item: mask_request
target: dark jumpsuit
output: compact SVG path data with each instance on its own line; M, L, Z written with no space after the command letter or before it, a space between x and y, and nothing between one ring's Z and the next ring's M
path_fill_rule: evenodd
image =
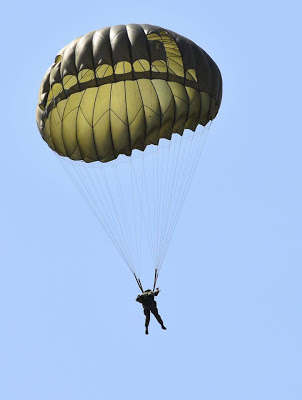
M145 327L148 328L150 320L150 311L154 315L157 320L162 327L164 326L163 322L158 312L156 301L154 300L154 296L157 296L159 293L159 291L147 291L142 294L137 296L136 301L137 301L143 305L145 317Z

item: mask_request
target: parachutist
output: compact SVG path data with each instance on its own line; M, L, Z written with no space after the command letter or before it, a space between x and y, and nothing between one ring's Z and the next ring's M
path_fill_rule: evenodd
M160 289L156 287L156 291L152 291L151 289L145 290L142 294L137 296L136 301L142 304L143 306L145 317L145 334L149 335L148 334L148 328L150 320L150 312L152 313L161 326L162 330L166 330L166 328L158 312L156 300L155 302L154 297L155 296L159 295Z

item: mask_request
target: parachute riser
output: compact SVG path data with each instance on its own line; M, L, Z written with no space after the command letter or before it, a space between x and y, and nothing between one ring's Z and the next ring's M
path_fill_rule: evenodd
M154 291L156 287L158 277L159 273L158 269L157 268L155 269L154 278L153 288L152 290ZM143 287L141 281L136 275L133 271L133 273L134 277L142 293L144 292Z
M156 268L155 267L154 282L153 287L153 291L155 290L156 286L159 273L158 269Z
M142 284L140 280L136 275L133 271L133 273L134 277L142 293L144 292Z

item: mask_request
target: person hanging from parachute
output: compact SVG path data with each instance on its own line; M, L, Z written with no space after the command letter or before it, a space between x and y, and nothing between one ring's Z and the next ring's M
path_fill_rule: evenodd
M218 114L222 97L222 78L219 68L210 56L200 47L189 39L165 28L147 24L122 24L90 32L73 40L57 53L41 82L36 113L37 126L42 138L64 164L64 168L106 232L135 278L142 293L136 299L144 308L146 331L147 335L151 311L163 329L166 329L158 312L154 297L160 293L159 289L155 290L157 278L165 257L180 211L191 181L206 137L198 126L206 127ZM155 270L153 290L144 290L134 271L139 271L142 246L148 242ZM177 146L172 145L173 137L182 138L186 130L191 130L190 139L177 142ZM166 151L147 152L156 146ZM141 235L143 221L146 226L146 235ZM126 200L128 192L132 196ZM133 187L129 191L130 181ZM164 144L170 140L169 146Z
M143 306L145 318L145 333L147 336L149 332L148 329L150 321L150 313L152 313L161 326L162 330L166 330L166 328L161 317L158 312L157 305L156 301L154 300L154 296L156 296L160 293L160 289L156 288L155 292L150 289L145 290L144 292L136 297L136 301L142 304Z
M144 291L141 281L136 275L137 274L133 273L135 279L142 293L136 297L136 301L142 304L144 310L145 318L145 333L147 336L149 332L148 329L150 321L150 314L152 313L161 326L164 331L166 328L161 317L158 312L157 304L153 297L157 296L160 292L160 290L157 286L156 291L155 289L157 282L159 272L157 268L155 269L153 289L154 290L148 289Z

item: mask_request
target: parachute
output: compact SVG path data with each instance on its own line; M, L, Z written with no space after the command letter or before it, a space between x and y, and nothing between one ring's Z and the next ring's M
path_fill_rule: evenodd
M149 259L147 247L150 251L155 285L203 146L210 121L218 114L222 95L222 79L218 67L207 53L190 40L169 30L153 25L129 24L103 28L87 34L74 40L60 51L41 82L36 116L37 125L42 137L51 149L59 155L64 167L132 272L141 289L140 269Z

